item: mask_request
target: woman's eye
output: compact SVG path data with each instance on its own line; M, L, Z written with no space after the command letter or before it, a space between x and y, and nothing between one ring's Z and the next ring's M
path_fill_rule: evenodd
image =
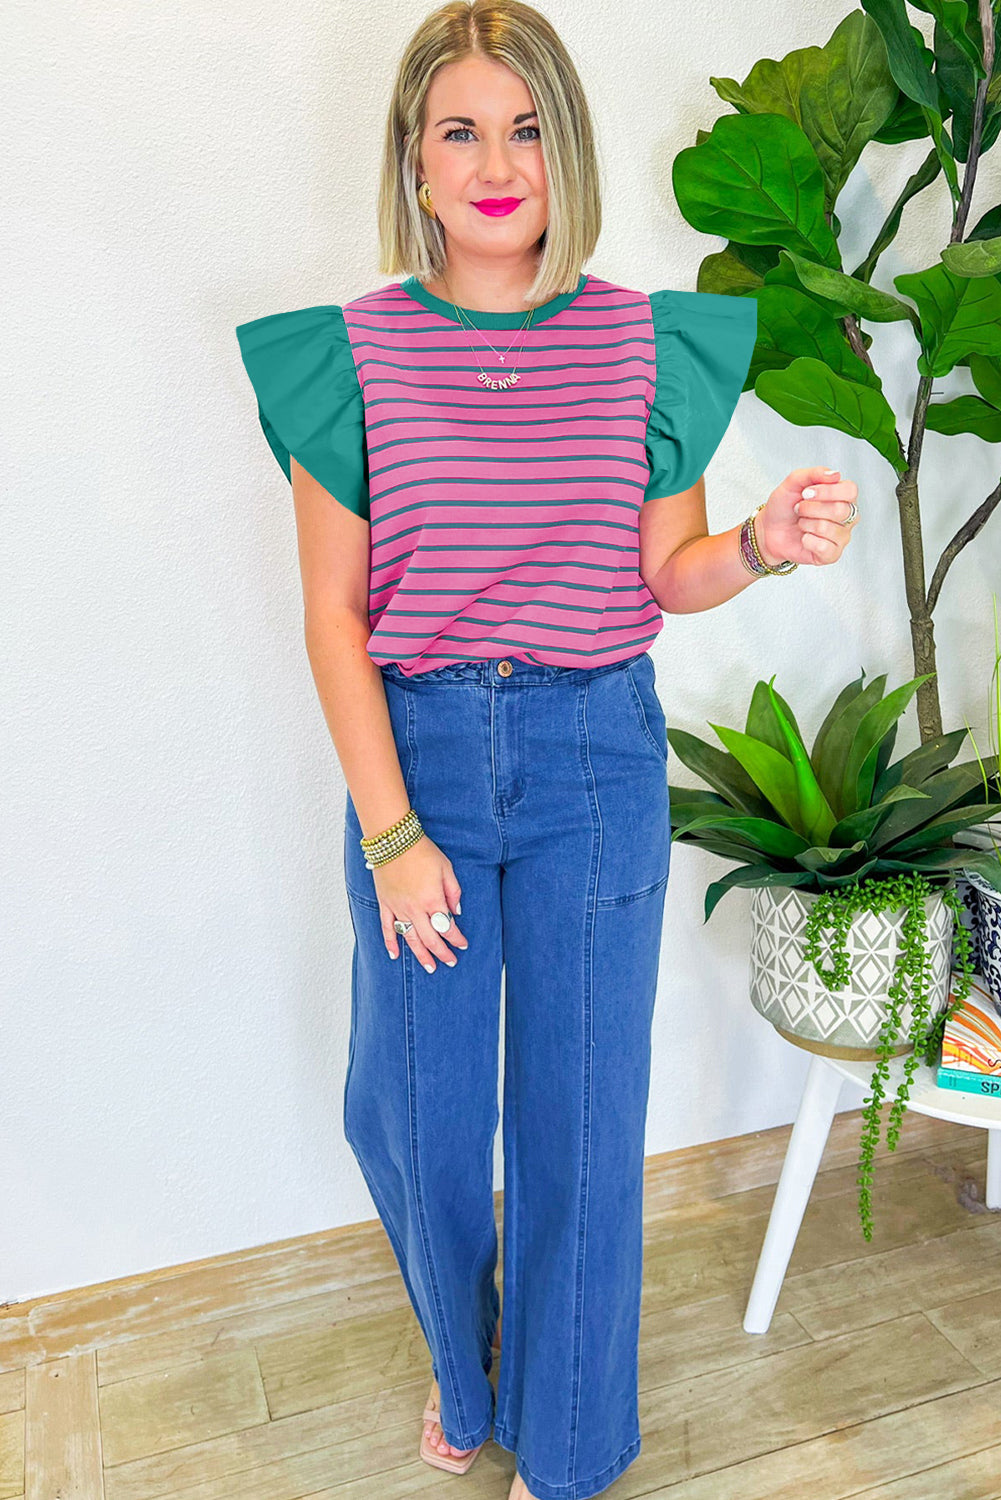
M443 139L447 141L455 139L459 134L471 134L470 128L463 126L457 126L451 128L444 133ZM515 134L523 137L523 132L527 131L531 131L535 132L535 138L541 139L541 132L538 126L531 125L527 125L520 128Z

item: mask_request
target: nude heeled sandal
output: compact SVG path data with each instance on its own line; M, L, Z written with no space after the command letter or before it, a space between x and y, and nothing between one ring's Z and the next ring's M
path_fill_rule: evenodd
M450 1472L462 1474L467 1472L485 1444L486 1440L462 1456L441 1454L429 1444L429 1440L422 1430L419 1456L431 1466ZM424 1410L423 1422L440 1422L440 1408L435 1406L432 1385L432 1393ZM495 1351L500 1351L500 1330L499 1323L492 1346Z

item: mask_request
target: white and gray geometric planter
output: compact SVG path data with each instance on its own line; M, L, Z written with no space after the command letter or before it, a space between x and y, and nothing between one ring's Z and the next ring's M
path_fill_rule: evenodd
M845 1059L876 1060L879 1055L879 1040L886 1018L886 1003L899 949L905 912L857 913L845 936L850 971L848 983L840 990L829 990L810 961L803 956L806 919L819 894L785 886L752 887L750 985L752 1005L790 1042L812 1052ZM949 1004L955 918L938 890L925 899L929 1021ZM914 1011L909 997L901 1007L901 1028L891 1055L905 1055L914 1049L907 1037ZM821 967L832 969L831 931L822 933Z

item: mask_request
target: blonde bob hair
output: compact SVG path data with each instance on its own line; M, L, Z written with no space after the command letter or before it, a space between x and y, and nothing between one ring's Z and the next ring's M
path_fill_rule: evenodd
M538 242L541 260L526 299L526 309L576 288L584 262L593 253L601 227L601 201L593 127L579 75L563 43L546 17L522 0L451 0L427 16L409 40L399 65L387 121L378 206L381 273L415 275L420 281L440 277L448 267L443 226L418 205L418 166L429 88L437 68L477 52L507 65L525 81L537 112L548 191L548 222Z

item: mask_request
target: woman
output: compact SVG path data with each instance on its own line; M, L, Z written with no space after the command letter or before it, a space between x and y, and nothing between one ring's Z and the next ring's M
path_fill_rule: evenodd
M665 724L649 649L668 614L710 609L774 570L836 561L848 541L857 487L820 467L792 472L743 525L708 536L702 471L724 434L747 374L757 329L754 299L668 290L646 295L581 271L599 236L600 206L593 131L580 80L551 24L519 0L453 0L424 20L402 56L390 110L380 195L381 271L408 275L349 302L269 315L237 329L267 439L293 486L308 653L322 707L347 781L345 875L355 936L345 1130L385 1227L430 1350L434 1377L419 1453L429 1464L464 1473L490 1435L517 1456L511 1500L583 1500L607 1487L639 1454L637 1370L642 1264L642 1194L650 1041L671 837ZM499 1312L492 1170L502 967L505 993L503 1341L496 1399L490 1379Z

